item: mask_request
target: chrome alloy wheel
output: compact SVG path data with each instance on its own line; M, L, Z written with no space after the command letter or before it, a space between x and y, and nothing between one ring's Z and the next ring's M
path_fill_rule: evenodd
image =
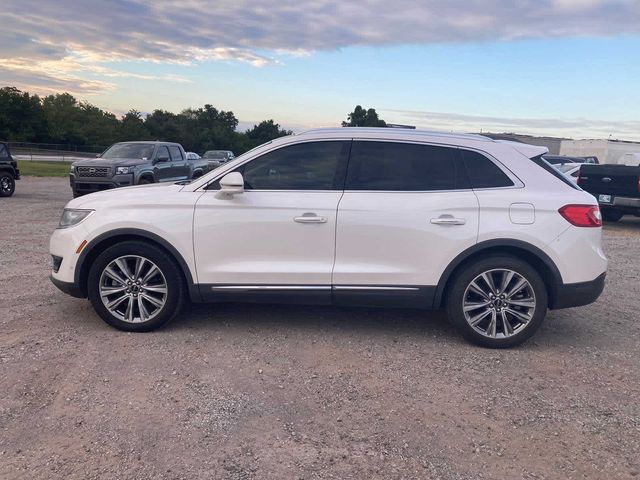
M467 286L463 298L463 310L466 321L476 331L482 335L491 338L508 338L520 332L532 319L535 311L536 301L534 290L529 281L519 273L506 269L493 269L480 274Z
M106 266L101 275L99 285L99 291L102 302L108 311L117 319L130 323L140 323L149 321L159 314L166 303L168 289L166 280L161 270L151 261L141 256L130 255L117 258Z

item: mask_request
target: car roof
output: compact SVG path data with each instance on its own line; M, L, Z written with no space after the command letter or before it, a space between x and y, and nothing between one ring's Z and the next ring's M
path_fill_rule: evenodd
M298 136L310 135L311 136L322 136L353 137L354 135L360 137L370 137L400 138L404 139L411 138L422 140L435 137L441 138L462 139L491 142L495 142L491 138L476 134L469 134L413 129L389 128L379 127L340 127L338 128L322 128L309 130L296 134Z
M483 145L507 145L524 155L530 158L548 153L548 148L524 143L502 140L496 140L482 135L421 130L417 129L385 128L381 127L342 127L338 128L331 128L313 129L294 135L294 139L307 136L311 138L349 138L390 140L430 142L463 146L470 144Z

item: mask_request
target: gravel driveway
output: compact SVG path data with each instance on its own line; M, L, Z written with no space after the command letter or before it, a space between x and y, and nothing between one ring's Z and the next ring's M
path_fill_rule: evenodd
M111 329L96 316L87 301L67 297L49 283L48 239L71 192L66 179L26 178L17 183L16 196L0 200L0 478L49 479L53 478L282 479L413 479L607 479L640 478L640 313L640 218L605 226L605 249L611 261L606 291L593 306L550 313L544 326L529 344L507 351L486 350L466 344L445 321L443 314L417 311L250 305L194 306L166 328L151 334L128 334Z

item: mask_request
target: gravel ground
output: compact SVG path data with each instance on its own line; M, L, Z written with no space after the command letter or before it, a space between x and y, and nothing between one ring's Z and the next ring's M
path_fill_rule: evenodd
M87 301L67 297L49 283L48 238L70 193L66 179L26 178L18 183L15 197L0 200L0 253L3 274L0 278L0 479L80 478L255 479L373 478L492 479L607 479L640 478L640 346L637 308L640 289L640 221L632 218L605 228L605 247L611 262L606 290L596 305L551 313L539 333L526 346L506 351L480 349L463 342L439 312L251 305L194 306L161 332L129 335L110 328L95 315Z

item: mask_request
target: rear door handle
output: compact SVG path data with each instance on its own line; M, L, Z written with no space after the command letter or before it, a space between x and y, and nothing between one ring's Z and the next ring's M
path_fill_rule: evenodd
M307 223L322 224L327 222L329 220L325 217L318 216L314 213L304 213L302 216L294 217L294 221L298 223Z
M442 215L437 218L432 218L430 221L431 224L442 225L464 225L466 222L466 220L462 218L456 218L451 215Z

